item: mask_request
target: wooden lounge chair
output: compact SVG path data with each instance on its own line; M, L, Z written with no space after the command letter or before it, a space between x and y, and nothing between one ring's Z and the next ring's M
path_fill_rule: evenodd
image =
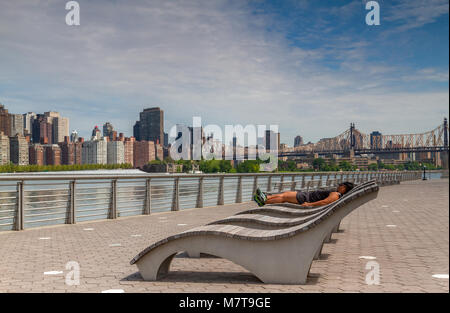
M378 185L372 181L360 185L358 189L335 202L326 206L315 212L313 217L306 220L295 226L288 226L276 229L261 229L229 224L212 224L199 227L174 235L150 245L131 260L130 264L136 264L144 280L156 280L168 273L172 259L178 252L187 251L196 251L224 258L232 261L247 269L265 283L302 284L306 282L307 276L314 257L320 250L325 239L342 219L359 206L375 198L378 192Z

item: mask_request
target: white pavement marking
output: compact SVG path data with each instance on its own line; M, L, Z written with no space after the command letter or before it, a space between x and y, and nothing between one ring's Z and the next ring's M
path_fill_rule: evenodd
M401 211L397 210L395 210L391 212L395 213L399 213Z
M91 231L95 229L93 228L84 228L83 230L87 231Z
M449 279L449 274L435 274L431 276L434 278L445 279Z
M124 293L124 290L122 289L108 289L110 290L104 290L100 292L102 293Z
M177 226L186 226L188 224L177 224Z
M143 235L137 234L133 234L135 235L131 235L131 237L140 237Z
M39 240L49 240L52 238L50 237L40 237Z
M111 247L115 247L120 246L122 245L119 243L116 243L108 245Z
M63 272L61 271L48 271L43 273L45 274L43 275L56 275L63 274Z
M380 207L386 208L390 206L387 205L383 205Z
M372 256L360 256L359 259L363 259L372 260L376 259L376 257Z
M386 227L391 227L392 228L397 227L397 225L389 224L390 225L386 225Z

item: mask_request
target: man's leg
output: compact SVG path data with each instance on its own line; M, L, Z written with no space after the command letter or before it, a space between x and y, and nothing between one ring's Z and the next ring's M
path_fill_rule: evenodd
M295 191L288 191L278 194L272 195L268 195L267 198L266 204L271 204L284 203L286 202L296 204L300 204L297 200L297 192Z

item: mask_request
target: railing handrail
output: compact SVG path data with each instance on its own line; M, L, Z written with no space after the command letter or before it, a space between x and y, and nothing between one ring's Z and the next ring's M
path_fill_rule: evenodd
M47 173L42 173L30 175L24 175L15 173L1 174L0 177L0 181L15 181L38 180L75 180L98 179L131 179L164 178L189 178L212 177L237 177L272 176L305 176L328 175L343 175L369 173L411 173L424 172L419 170L415 171L392 171L353 171L331 172L288 172L244 173L199 173L195 174L187 173L175 173L155 174L151 173L135 174L124 173L122 174L111 174L107 173L99 174L88 174L78 173L74 175L68 174L58 174L57 172ZM443 170L437 170L438 172Z

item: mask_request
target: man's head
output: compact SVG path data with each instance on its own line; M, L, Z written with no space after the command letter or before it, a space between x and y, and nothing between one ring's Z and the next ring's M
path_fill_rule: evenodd
M350 182L342 182L344 183L340 183L337 188L337 191L343 195L344 194L350 191L354 186L354 184Z

